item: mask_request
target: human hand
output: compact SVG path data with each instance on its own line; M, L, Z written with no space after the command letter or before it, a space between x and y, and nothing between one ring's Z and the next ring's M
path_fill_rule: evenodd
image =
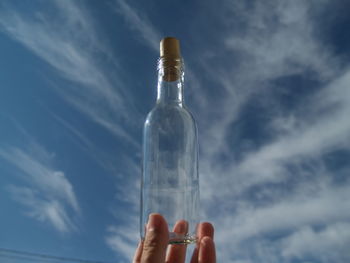
M167 254L167 250L169 239L168 225L164 218L159 214L150 214L149 221L147 226L145 240L139 244L134 257L133 263L184 263L186 256L186 245L170 245ZM214 228L210 223L201 223L198 228L197 236L199 241L192 255L191 263L215 263L216 261L214 240L213 242ZM187 232L187 222L183 220L177 222L173 230L175 233L184 234Z

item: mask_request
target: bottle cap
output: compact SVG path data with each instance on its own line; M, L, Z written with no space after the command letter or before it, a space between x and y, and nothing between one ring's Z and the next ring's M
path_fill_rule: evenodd
M181 58L180 51L180 47L179 40L173 37L167 37L163 39L162 39L160 43L160 57L171 58Z

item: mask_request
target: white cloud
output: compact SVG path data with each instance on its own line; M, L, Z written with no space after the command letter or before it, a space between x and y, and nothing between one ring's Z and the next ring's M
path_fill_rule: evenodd
M320 158L325 154L341 149L349 149L350 145L350 124L348 120L350 113L350 106L349 96L346 95L348 91L348 84L350 80L350 74L348 71L334 80L312 98L314 108L325 108L334 107L330 114L328 113L323 115L319 114L317 119L309 122L305 122L301 118L293 122L299 122L281 133L279 125L275 128L278 135L276 139L257 150L247 153L242 161L238 163L232 161L232 165L221 168L219 164L213 167L209 167L207 171L221 172L221 176L213 181L218 187L223 184L231 186L219 192L222 197L235 196L248 190L253 186L268 183L277 183L285 180L292 175L288 170L288 165L296 165ZM206 200L218 195L211 186L213 182L209 181L203 196ZM308 118L308 113L304 113L303 117ZM284 126L283 121L280 125Z
M119 205L111 207L111 212L119 223L115 225L108 226L106 230L105 241L108 246L119 255L122 255L127 262L131 261L137 246L137 242L140 240L139 225L140 180L140 176L141 172L137 163L133 160L127 157L124 160L124 169L125 173L122 177L127 178L125 183L118 183L116 186L116 193L115 197Z
M12 196L14 200L18 202L27 208L26 215L44 223L49 223L59 231L63 233L77 230L77 228L68 214L62 203L58 201L53 198L47 198L38 191L25 187L19 187L10 185L8 189Z
M321 44L315 36L310 10L314 5L300 1L291 1L287 3L283 3L276 1L256 2L250 6L241 1L233 2L227 1L227 16L222 16L218 19L234 26L236 21L240 21L241 28L223 32L223 40L224 44L221 48L226 51L213 57L218 61L224 60L228 57L232 57L234 62L230 64L225 63L214 65L204 57L201 63L203 68L220 86L226 93L220 99L220 108L217 112L217 117L206 122L203 120L205 132L203 141L204 153L211 156L224 151L228 152L226 140L231 130L232 124L239 119L242 108L248 103L252 95L258 94L266 97L272 87L269 81L295 74L309 74L311 79L328 80L336 73L337 65L335 60L327 47ZM279 86L280 90L285 88ZM274 104L269 107L276 107ZM218 57L223 55L226 57Z
M115 163L114 156L111 156L99 148L95 144L93 141L80 130L66 120L62 119L61 117L47 109L47 110L55 120L67 130L72 137L74 142L76 142L79 147L90 156L95 161L106 171L119 175L120 171Z
M338 172L334 170L330 171L323 159L325 155L341 150L349 150L350 143L349 100L349 70L343 66L314 32L318 24L311 15L316 4L299 1L281 3L277 1L257 2L251 5L238 1L234 3L228 2L226 16L219 15L218 19L227 25L232 25L232 30L223 32L225 43L223 53L217 52L212 54L218 63L213 65L207 57L202 62L202 67L218 85L225 96L221 96L215 103L221 107L213 110L209 104L206 111L201 108L201 113L206 119L200 121L202 125L200 145L202 152L200 163L201 179L201 195L206 216L216 224L217 228L216 236L219 260L227 262L289 262L290 258L282 258L280 251L281 245L280 241L270 242L271 236L278 235L287 237L296 231L313 224L331 225L338 220L350 221L350 214L344 211L349 209L349 184L346 180L343 187L335 187L331 182ZM238 126L242 120L242 109L250 105L253 96L260 97L265 104L263 109L269 114L263 127L272 138L261 145L244 149L239 153L242 158L237 158L238 149L231 149L235 135L239 130ZM278 104L278 98L273 96L276 91L275 79L297 75L316 82L320 86L311 92L302 92L297 100L305 102L284 111ZM331 261L335 262L337 258L333 253L322 252ZM220 58L220 54L231 57L234 63L227 64L224 57ZM304 246L305 252L301 253L301 259L308 254L309 246ZM347 175L349 171L348 166L342 173ZM281 85L276 88L280 91L286 88ZM227 162L221 161L223 154ZM215 118L206 118L214 114ZM328 244L331 248L333 240ZM235 26L236 20L240 27ZM321 3L317 8L323 8Z
M133 8L127 3L123 0L117 0L117 11L119 15L123 16L128 23L131 29L136 31L146 42L145 43L154 50L158 52L159 48L159 42L161 38L160 34L151 23L145 15L143 15L140 11Z
M300 1L281 3L273 1L266 3L257 2L251 5L246 5L242 2L227 3L228 15L217 19L225 20L225 24L233 24L238 20L243 27L225 32L225 56L239 57L234 64L220 64L215 67L208 60L203 61L203 67L213 79L219 83L226 90L225 96L219 98L221 108L214 111L217 117L199 121L203 124L201 134L202 165L206 166L204 176L210 184L217 179L216 173L225 174L219 177L237 183L237 175L239 181L251 180L245 174L253 174L257 179L265 176L270 178L279 173L281 168L289 158L318 154L340 147L344 146L344 142L348 141L347 133L349 129L348 123L345 119L348 113L347 100L345 95L348 78L347 73L337 77L339 66L327 47L318 40L314 33L315 22L310 15L313 4ZM317 79L320 83L319 91L324 90L305 101L310 104L290 109L286 116L281 112L276 101L270 100L266 106L275 110L264 128L268 128L269 123L279 124L278 127L270 127L269 133L275 133L274 141L255 151L245 153L243 161L238 163L234 159L234 151L228 147L233 144L228 142L232 132L237 132L235 122L241 118L241 111L249 102L252 96L257 94L266 100L266 96L273 95L270 89L275 87L269 81L295 74L310 74L310 79ZM342 107L328 116L320 116L314 112L321 104L331 106L331 102L327 98L334 91L339 95L337 101L332 103ZM221 154L226 154L232 159L230 170L226 166L221 168L222 163L216 161ZM203 116L207 117L212 111L208 104L208 112L204 112ZM284 124L289 120L293 120L286 129ZM285 89L281 85L278 89Z
M328 224L326 223L342 220L346 220L350 218L350 205L349 186L341 187L332 187L327 184L323 184L316 192L311 191L309 187L301 188L290 197L282 198L278 202L277 195L274 203L263 206L261 205L255 205L248 201L243 201L238 207L237 212L234 218L225 217L222 221L223 225L229 227L227 230L223 228L219 232L221 242L226 242L231 241L231 244L237 242L259 235L281 231L292 231L306 225Z
M80 208L73 189L72 185L62 171L54 169L52 163L53 155L49 153L40 145L36 143L32 143L26 151L16 147L0 148L0 157L16 168L16 173L23 182L24 186L9 186L8 189L15 200L27 208L27 215L40 221L50 223L60 232L69 232L77 229L72 219L72 215L80 215Z
M135 162L136 157L123 156L123 174L118 173L119 176L125 178L124 184L118 183L116 186L117 191L115 197L119 203L128 207L128 210L123 210L118 207L111 207L111 212L121 223L117 225L107 227L105 239L106 244L114 251L120 255L122 255L126 260L131 261L139 239L140 239L139 228L139 206L140 178L141 172L139 163ZM160 34L147 18L147 17L123 0L116 0L117 7L116 10L117 14L123 17L128 24L129 28L137 33L136 35L140 36L145 44L152 49L158 52L159 48L159 42L161 38Z
M71 2L53 1L55 14L50 16L44 12L31 13L27 14L20 13L8 6L1 11L0 24L4 32L27 48L50 65L64 78L71 82L62 86L50 85L70 103L97 123L108 130L113 134L124 139L133 146L138 147L138 142L133 139L123 126L118 124L120 120L124 120L126 125L135 125L134 118L127 118L126 114L138 116L137 112L130 101L128 95L116 73L120 68L116 60L112 58L113 53L98 34L93 20L83 7ZM113 67L113 72L107 69Z
M350 253L348 250L348 245L350 242L350 224L347 222L340 222L338 223L331 224L322 230L316 231L312 228L307 226L302 228L284 240L282 241L283 245L282 256L289 259L296 258L301 259L305 257L321 258L322 262L347 262L350 258ZM324 251L328 251L325 255Z
M130 223L126 223L122 226L109 226L107 229L108 234L105 238L105 241L110 248L117 253L123 257L127 262L131 262L133 256L137 246L137 242L140 240L139 235L136 235L139 223L138 220L132 220Z

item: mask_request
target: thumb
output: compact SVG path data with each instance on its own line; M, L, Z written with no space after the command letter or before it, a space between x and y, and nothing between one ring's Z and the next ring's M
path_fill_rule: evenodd
M146 236L144 242L142 255L141 259L141 263L164 263L165 261L166 251L169 240L168 225L164 218L159 214L151 214L147 225L147 229Z

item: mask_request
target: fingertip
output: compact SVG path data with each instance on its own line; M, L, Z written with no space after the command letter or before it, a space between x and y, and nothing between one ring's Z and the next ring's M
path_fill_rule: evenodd
M212 223L208 222L204 222L203 223L202 222L203 228L207 229L209 232L214 233L214 227Z
M159 230L163 228L165 227L163 226L167 226L167 223L164 217L160 214L156 213L153 213L149 215L149 217L147 227L147 231L152 231Z
M199 227L199 232L198 234L200 238L205 237L203 236L208 236L212 238L214 238L214 229L213 225L209 222L202 222Z
M185 220L180 220L178 221L177 221L173 229L174 232L180 234L186 234L188 231L188 222Z
M163 216L159 213L151 213L150 212L149 217L154 217L163 218L165 220Z

